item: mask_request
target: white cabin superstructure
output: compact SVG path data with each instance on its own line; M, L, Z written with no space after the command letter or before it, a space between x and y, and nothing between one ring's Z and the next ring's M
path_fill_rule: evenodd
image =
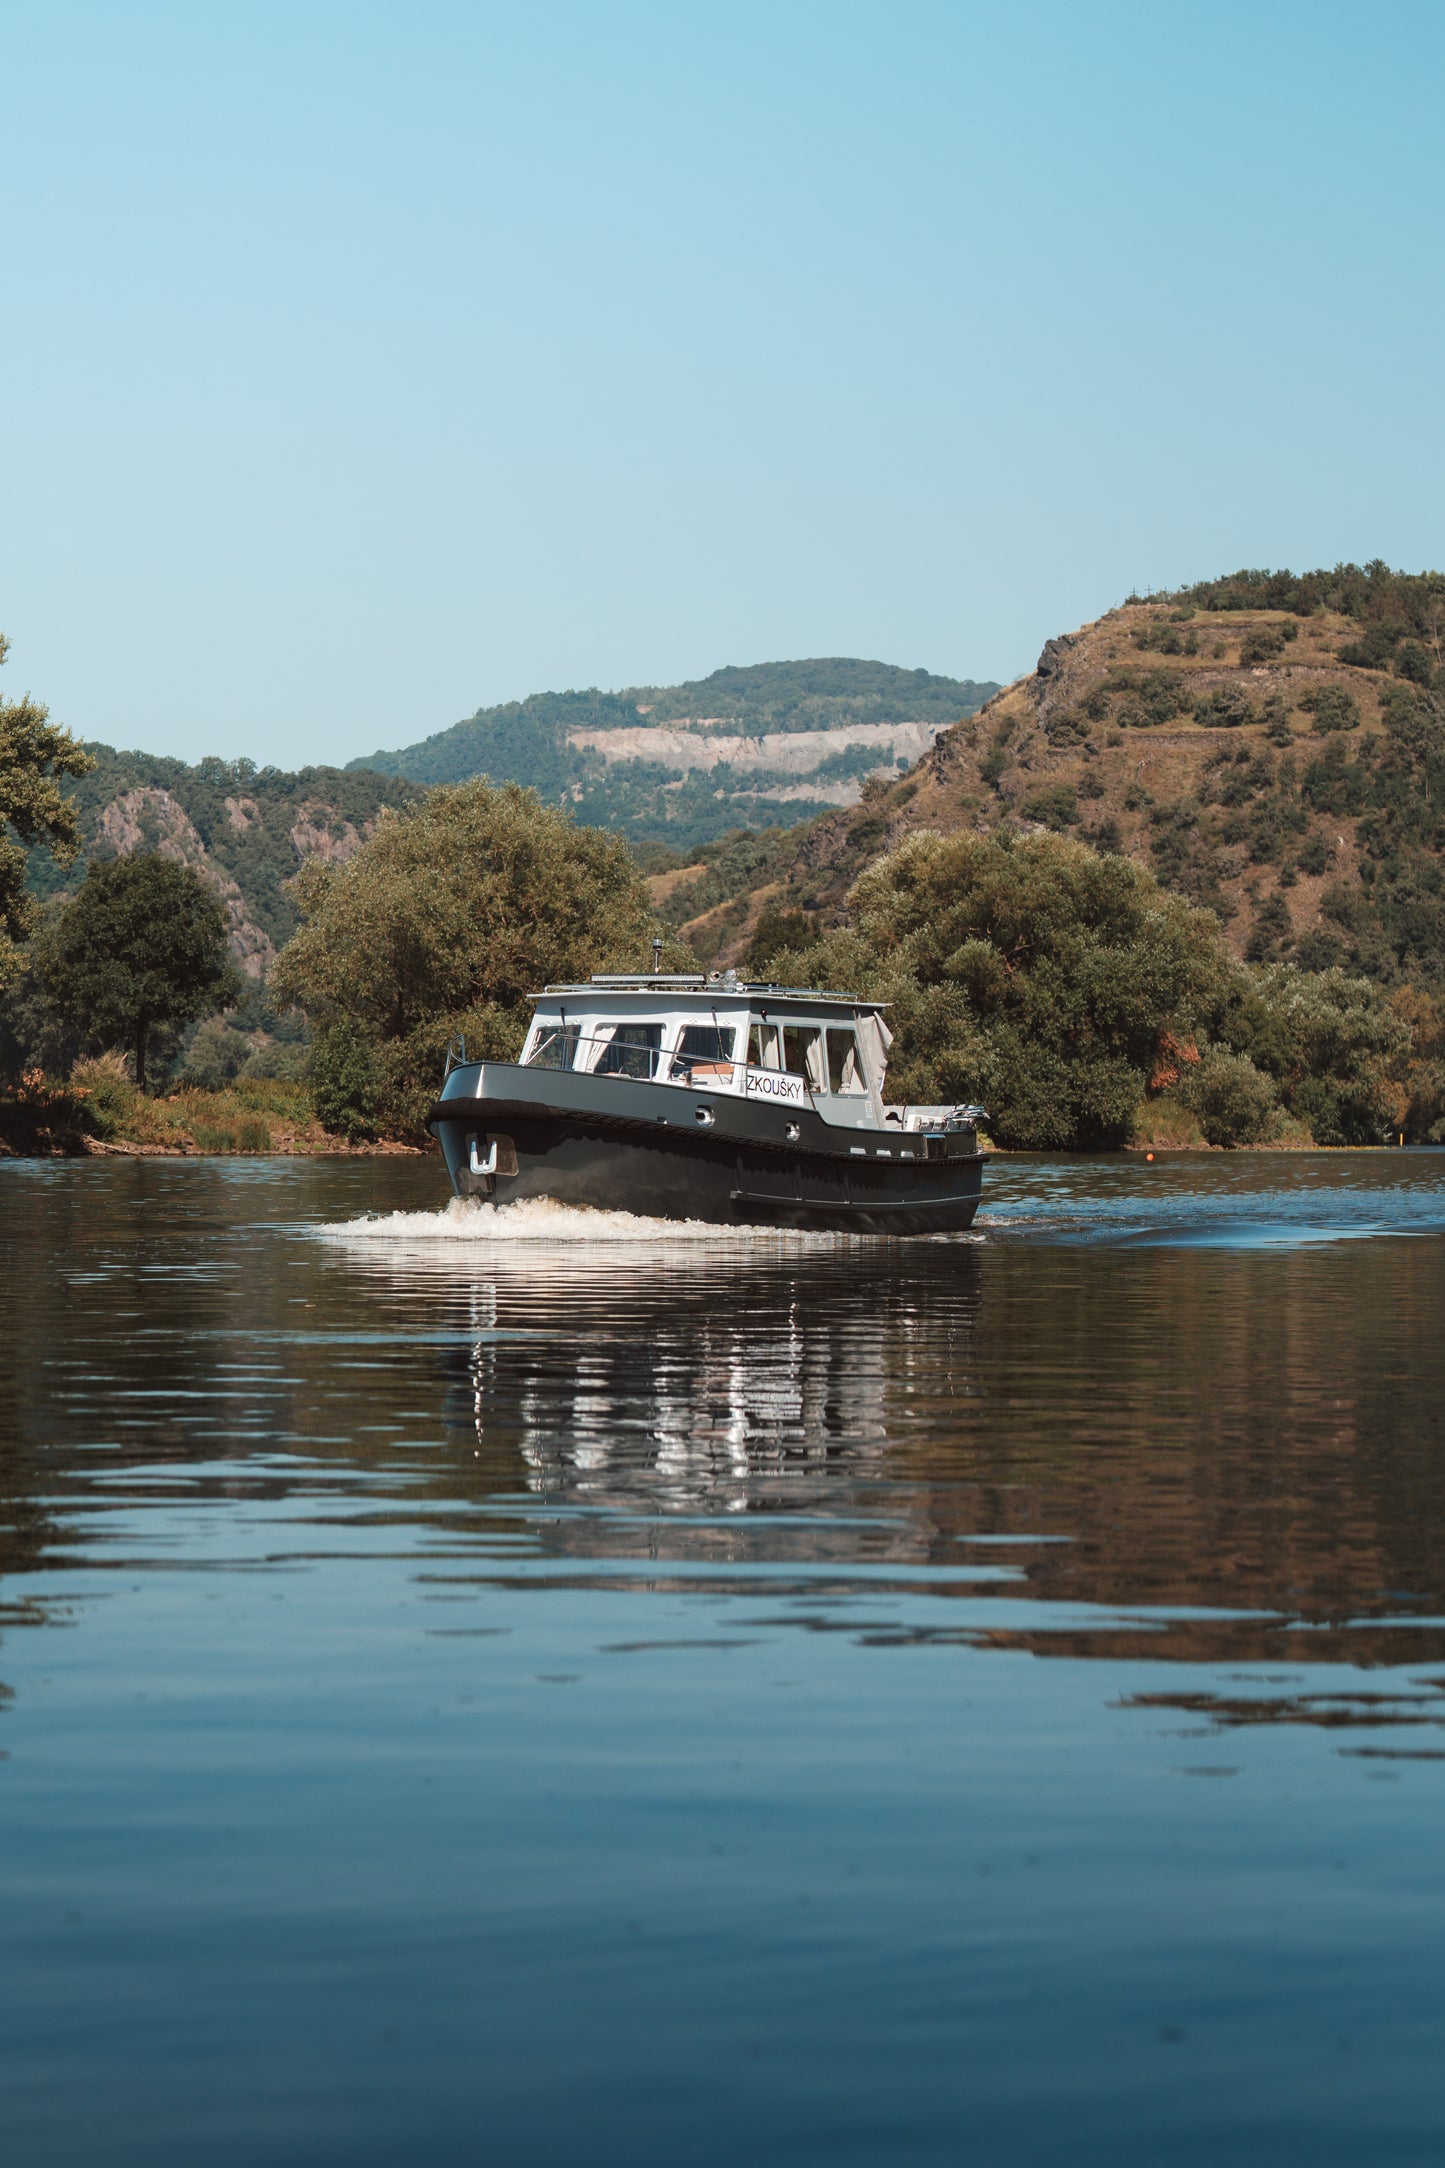
M834 1128L922 1130L949 1118L956 1110L945 1107L888 1107L884 1099L891 1033L884 1017L885 1004L850 994L740 981L733 973L715 975L601 975L581 984L548 986L539 998L521 1057L522 1066L565 1069L595 1076L620 1076L783 1106L810 1107Z

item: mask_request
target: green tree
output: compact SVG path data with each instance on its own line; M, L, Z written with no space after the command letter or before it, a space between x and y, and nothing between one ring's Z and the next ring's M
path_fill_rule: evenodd
M1306 689L1297 702L1300 709L1313 714L1315 731L1324 734L1357 729L1360 721L1360 711L1354 694L1346 687L1330 683Z
M311 1050L307 1071L317 1116L326 1129L355 1143L376 1136L383 1082L372 1040L349 1018L339 1017L319 1034Z
M1277 963L1251 969L1240 968L1224 988L1220 1009L1204 1020L1211 1037L1249 1060L1271 1080L1288 1111L1306 1124L1320 1145L1377 1144L1389 1133L1397 1094L1390 1081L1408 1059L1412 1038L1411 1021L1379 987L1337 968L1315 972Z
M124 1048L133 1055L137 1087L145 1089L148 1046L157 1027L177 1026L226 1004L239 985L229 963L224 914L214 893L190 867L149 854L93 863L76 895L54 915L34 944L34 968L44 999L64 1024L88 1044Z
M1273 1132L1277 1097L1271 1081L1245 1056L1212 1047L1190 1072L1180 1095L1196 1115L1206 1143L1225 1148L1262 1142Z
M1214 917L1165 892L1143 867L1063 837L920 833L868 869L850 893L852 925L769 961L773 977L855 991L893 1004L892 1094L923 1101L973 1097L989 1105L995 1139L1018 1149L1096 1148L1125 1142L1145 1094L1176 1088L1213 1143L1250 1143L1270 1134L1280 1104L1325 1144L1379 1142L1393 1121L1416 1135L1433 1135L1436 1009L1420 996L1409 1015L1374 985L1336 969L1315 973L1289 964L1241 965L1225 949ZM1198 1048L1182 1076L1170 1050Z
M1164 892L1146 870L1126 858L1098 855L1076 841L1049 834L917 834L864 873L850 895L854 928L773 962L775 976L854 989L894 1003L894 1089L920 1101L964 1096L986 1101L998 1141L1025 1149L1120 1145L1127 1136L1167 1033L1187 1039L1201 1008L1216 1000L1230 967L1214 919Z
M81 777L94 765L89 755L65 730L48 722L48 710L27 695L17 701L0 700L0 991L17 979L24 965L18 945L33 932L36 906L26 892L26 847L44 843L65 864L72 860L79 841L75 811L61 791L60 776ZM0 665L5 659L10 642L0 633Z
M276 998L297 1003L323 1030L345 1019L373 1046L383 1083L376 1118L393 1132L411 1131L436 1087L447 1041L463 1031L473 1051L505 1059L519 1051L532 996L547 980L580 977L604 967L644 969L654 925L643 883L622 840L576 824L528 790L478 779L436 791L412 813L383 813L374 835L348 865L305 867L296 882L306 922L278 959L270 982Z

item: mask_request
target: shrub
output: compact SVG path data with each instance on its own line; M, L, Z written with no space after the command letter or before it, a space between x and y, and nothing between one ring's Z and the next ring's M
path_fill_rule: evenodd
M1242 692L1234 686L1225 686L1208 695L1201 696L1194 704L1194 719L1204 728L1234 728L1255 724L1258 719L1258 712Z
M1025 819L1036 821L1057 832L1063 832L1067 827L1078 824L1080 816L1076 786L1061 782L1037 787L1022 799L1018 810Z
M224 1017L218 1015L207 1019L197 1027L185 1057L181 1080L206 1090L221 1090L238 1075L252 1049L249 1036L231 1028Z
M0 1136L12 1149L26 1155L58 1153L75 1154L84 1150L83 1138L99 1132L84 1086L56 1082L37 1069L25 1072L14 1086L0 1094Z
M1277 1102L1274 1084L1245 1056L1214 1048L1204 1055L1181 1087L1181 1095L1198 1120L1206 1142L1217 1147L1231 1147L1264 1142L1274 1129Z
M1388 1079L1409 1052L1411 1029L1378 987L1328 965L1329 941L1308 933L1295 946L1300 965L1273 964L1241 972L1222 1011L1210 1020L1211 1035L1239 1053L1247 1053L1259 1069L1272 1078L1286 1109L1309 1126L1319 1144L1376 1143L1388 1129L1392 1103ZM1311 968L1317 955L1325 968Z
M985 783L995 787L1012 762L1012 757L1007 748L1014 731L1014 720L1006 716L995 730L990 747L980 763L980 776Z
M1045 733L1051 745L1063 749L1082 743L1089 737L1089 718L1079 709L1062 709L1050 717L1045 725Z
M238 1073L240 1078L286 1081L302 1081L308 1073L309 1049L303 1044L292 1042L273 1042L251 1050Z
M1352 730L1359 726L1360 715L1356 697L1346 688L1332 683L1310 688L1300 697L1297 704L1302 711L1313 713L1315 730L1321 734Z
M774 956L784 950L806 947L812 937L813 923L806 913L798 910L782 910L770 903L760 915L747 952L746 967L750 973L762 974Z
M1297 637L1297 625L1292 622L1280 625L1256 626L1246 634L1241 646L1240 665L1251 665L1265 663L1280 656L1287 642Z
M1258 910L1246 947L1246 959L1251 962L1266 962L1278 952L1281 943L1290 940L1293 929L1288 909L1282 897L1277 893L1265 901Z
M1183 674L1162 668L1143 673L1117 666L1110 674L1106 689L1125 694L1118 712L1119 723L1134 728L1157 727L1190 712L1194 699L1188 678Z
M366 1032L350 1018L339 1018L318 1035L309 1056L308 1076L317 1117L327 1130L354 1142L375 1138L382 1096L383 1078L375 1044Z
M75 1063L71 1073L71 1086L84 1093L96 1134L104 1139L115 1138L126 1129L133 1118L138 1094L128 1076L124 1059L117 1054L111 1053Z

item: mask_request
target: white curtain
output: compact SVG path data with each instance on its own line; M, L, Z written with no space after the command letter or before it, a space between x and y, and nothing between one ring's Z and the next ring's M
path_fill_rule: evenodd
M870 1082L881 1098L887 1069L888 1052L893 1040L893 1033L878 1012L868 1012L855 1015L856 1027L863 1050Z

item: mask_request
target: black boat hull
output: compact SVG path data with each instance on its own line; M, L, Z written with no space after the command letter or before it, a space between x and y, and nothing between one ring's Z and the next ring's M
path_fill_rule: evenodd
M673 1220L889 1236L916 1236L966 1231L979 1205L983 1156L972 1133L927 1136L835 1127L814 1113L635 1080L594 1078L487 1063L453 1071L428 1121L441 1146L455 1192L500 1204L531 1198Z

